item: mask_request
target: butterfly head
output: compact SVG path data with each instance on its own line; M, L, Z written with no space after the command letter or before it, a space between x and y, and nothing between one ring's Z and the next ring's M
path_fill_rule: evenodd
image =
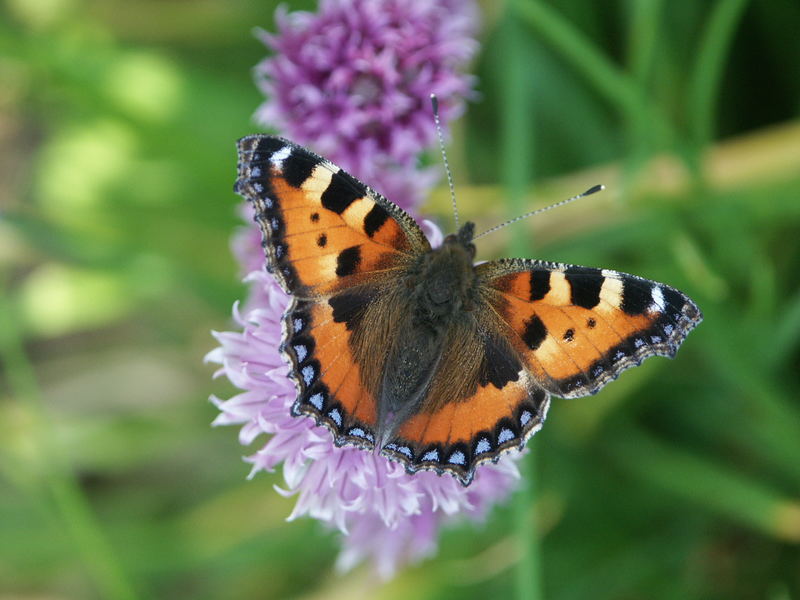
M469 253L470 258L474 259L476 252L475 246L472 242L474 237L475 229L475 224L471 222L467 222L462 226L460 227L457 233L446 236L442 245L457 245L462 247Z

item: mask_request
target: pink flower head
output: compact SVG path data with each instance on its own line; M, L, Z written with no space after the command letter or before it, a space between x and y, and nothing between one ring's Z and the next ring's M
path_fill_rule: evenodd
M268 99L256 113L258 123L276 128L297 143L308 145L406 209L417 203L436 177L415 167L419 152L435 142L429 95L434 92L440 98L442 119L447 122L463 112L463 100L470 95L474 78L462 73L479 46L474 38L477 22L475 4L470 0L320 0L319 13L289 13L279 8L276 18L279 34L261 33L263 42L276 52L257 67L258 84Z
M306 143L407 209L431 189L433 177L415 167L416 156L436 140L428 95L438 93L443 117L452 118L461 112L473 80L459 71L476 51L474 3L460 0L321 0L319 14L278 12L279 34L263 36L276 55L259 65L260 85L269 98L257 114L260 121L275 126L297 142ZM246 304L234 306L234 318L241 331L214 333L220 345L206 357L221 366L216 375L224 375L241 391L228 400L212 399L221 411L214 425L240 424L240 442L246 446L258 442L261 447L247 459L252 464L251 475L281 467L285 484L277 492L298 497L290 519L309 515L339 530L344 540L337 566L346 569L365 559L373 562L379 574L388 578L401 565L434 553L441 525L459 518L480 519L493 504L506 498L518 479L515 454L479 468L469 488L453 477L424 471L409 476L401 465L372 452L334 445L331 433L308 418L290 416L296 391L279 351L282 315L290 300L265 270L259 232L252 226L235 239L234 249L251 288ZM441 244L442 234L431 222L422 225L433 245Z

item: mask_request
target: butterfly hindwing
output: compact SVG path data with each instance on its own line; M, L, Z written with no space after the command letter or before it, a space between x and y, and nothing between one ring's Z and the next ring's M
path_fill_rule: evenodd
M532 372L546 390L561 397L577 397L595 393L627 368L638 365L647 357L657 355L672 357L689 332L702 320L702 315L693 301L677 290L666 285L615 271L520 259L505 259L479 265L476 270L483 281L487 299L494 309L516 333L513 342L525 359Z
M502 454L508 451L521 449L528 438L541 428L549 406L549 396L542 388L514 385L501 391L490 386L479 389L474 395L459 402L445 405L436 412L418 414L407 421L392 441L384 448L383 453L404 463L407 471L430 470L453 473L466 486L472 481L477 466L488 461L494 461Z
M376 407L374 395L362 384L362 365L356 360L351 345L347 319L338 311L341 300L335 296L323 301L304 300L294 297L284 319L284 332L281 350L292 367L291 374L298 391L292 414L310 416L330 430L337 445L348 444L369 448L373 447ZM361 290L360 300L370 302L372 290ZM345 316L352 320L358 317L352 313Z
M261 228L269 269L287 293L306 297L329 294L344 287L361 283L375 273L386 273L396 269L407 257L430 249L427 239L412 218L398 207L344 171L308 150L279 137L252 134L238 141L238 176L234 189L254 206L256 220Z
M410 473L423 469L453 473L465 486L470 483L479 464L496 459L504 452L521 448L527 439L541 428L549 407L549 394L536 382L519 353L507 339L514 333L486 306L478 306L463 320L453 326L446 341L426 400L419 413L407 420L384 451L390 457L402 461Z

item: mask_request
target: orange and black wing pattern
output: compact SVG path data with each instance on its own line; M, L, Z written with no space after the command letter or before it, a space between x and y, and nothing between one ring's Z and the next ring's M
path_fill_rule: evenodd
M359 319L359 314L372 299L373 290L361 288L344 292L325 301L294 299L284 318L284 341L281 347L284 358L292 365L292 373L298 392L292 411L295 416L306 415L313 417L318 425L323 425L332 432L336 446L347 444L369 449L374 448L377 411L375 398L363 381L363 370L368 367L356 359L350 340L352 333L348 326Z
M678 290L663 284L616 271L521 259L505 259L479 265L476 270L483 282L482 289L486 299L496 313L516 334L511 340L540 386L555 395L570 398L594 394L628 368L638 365L646 358L657 355L673 357L689 332L702 321L701 312L692 300Z
M430 249L430 244L411 216L344 171L308 150L275 136L251 135L238 141L238 176L234 190L252 204L261 230L268 269L292 299L284 317L282 350L299 393L292 412L308 415L331 430L338 445L349 443L365 447L373 446L376 405L374 396L375 382L371 386L364 373L376 374L382 356L379 348L356 357L352 337L359 331L364 313L373 302L378 302L395 277L415 256Z
M423 412L412 417L400 428L396 438L384 447L382 453L404 463L407 471L432 470L439 473L448 472L456 476L465 487L472 482L477 467L483 463L497 460L500 455L513 450L521 450L528 439L542 427L549 407L549 394L523 374L520 381L498 388L490 384L479 388L470 396L459 401L446 404L432 412Z
M527 367L523 358L509 340L515 333L486 306L478 306L467 319L453 328L446 342L425 402L419 413L408 419L398 430L395 438L384 447L383 453L404 463L408 471L429 470L453 473L465 486L471 483L478 465L488 461L496 461L501 454L522 448L524 444L543 425L549 406L549 394L538 383Z
M349 286L360 284L379 274L397 269L410 256L430 249L429 243L413 219L401 209L341 169L310 151L282 138L263 135L250 135L238 141L238 176L234 189L254 206L256 220L262 231L268 268L287 293L302 297L326 296Z

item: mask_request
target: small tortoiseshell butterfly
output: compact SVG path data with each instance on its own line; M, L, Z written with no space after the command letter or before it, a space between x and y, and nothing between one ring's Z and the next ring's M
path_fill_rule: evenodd
M453 473L466 486L472 481L477 465L521 446L543 425L551 394L569 399L595 393L626 369L653 355L673 356L689 331L702 320L701 312L687 296L669 286L610 270L523 259L502 259L475 265L474 225L468 222L433 249L418 225L406 212L344 171L306 149L276 136L250 135L238 141L238 177L234 190L253 204L267 258L267 268L292 299L285 316L282 348L298 391L292 414L310 416L332 432L336 444L372 449L403 463L409 472L425 469Z

